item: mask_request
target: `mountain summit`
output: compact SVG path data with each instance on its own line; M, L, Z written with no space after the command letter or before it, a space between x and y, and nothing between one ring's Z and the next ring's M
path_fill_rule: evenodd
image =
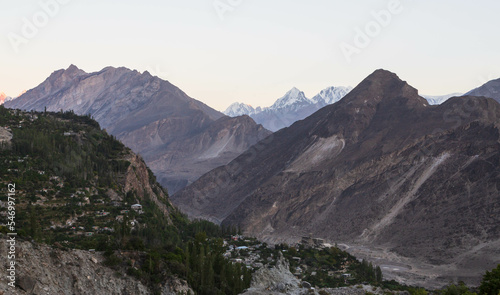
M438 269L452 268L456 270L453 275L472 281L476 281L486 269L493 268L500 258L497 251L499 233L498 220L500 209L498 201L500 177L500 104L491 99L467 96L453 98L438 106L430 106L426 100L418 95L418 91L393 73L377 69L339 102L329 105L258 143L225 166L213 170L173 196L173 202L194 217L202 217L228 225L239 226L246 232L272 242L297 242L303 235L323 238L333 243L370 246L386 257L390 253L411 264L410 272L419 273L423 264L436 271L429 272L429 278L446 275Z
M298 89L294 87L290 90L282 97L275 102L270 108L273 109L278 109L287 107L292 106L306 105L310 104L310 102L303 92Z
M352 89L348 87L329 87L323 90L311 99L307 98L304 93L295 87L294 87L282 97L275 101L272 106L264 108L259 107L255 108L242 103L234 103L228 107L224 113L229 116L249 115L258 123L272 131L276 131L282 128L287 127L297 121L305 118L324 106L337 102Z
M236 117L244 115L250 115L248 116L255 114L257 111L261 111L259 107L258 110L255 109L250 105L238 102L234 102L236 103L231 104L224 112L225 115L232 117Z
M64 70L58 70L51 74L43 83L14 100L5 104L6 107L30 110L46 111L72 110L78 114L90 114L109 132L135 151L141 154L163 185L172 193L183 187L211 169L225 164L252 145L271 133L247 117L230 118L187 95L181 90L172 84L146 72L142 73L125 68L107 67L96 73L87 73L73 65Z

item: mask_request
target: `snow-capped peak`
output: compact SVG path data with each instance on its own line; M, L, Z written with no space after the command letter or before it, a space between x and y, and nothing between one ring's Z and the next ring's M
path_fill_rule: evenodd
M305 96L304 92L303 92L298 89L294 87L292 89L288 91L285 95L276 101L270 108L271 109L278 109L286 107L291 105L304 104L311 104L311 101Z
M454 93L450 94L439 96L422 95L429 103L431 105L437 105L441 104L447 100L452 97L458 96L462 96L464 94L460 93Z
M256 111L252 106L247 104L236 102L232 104L223 112L226 116L235 117L243 115L251 115L255 113Z
M344 86L336 87L332 86L322 90L322 91L311 99L314 103L318 103L326 105L336 103L346 95L352 90L352 87L342 87Z

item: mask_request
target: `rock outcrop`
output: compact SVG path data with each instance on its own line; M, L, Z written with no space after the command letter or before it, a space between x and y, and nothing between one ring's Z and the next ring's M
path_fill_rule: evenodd
M4 127L0 127L0 143L10 143L10 142L12 139L12 134L8 129Z
M263 267L253 274L252 281L250 288L245 291L244 295L256 294L276 294L280 293L293 294L301 294L306 290L302 289L301 281L296 278L290 271L288 262L280 252L280 256L277 261L276 265L271 268Z

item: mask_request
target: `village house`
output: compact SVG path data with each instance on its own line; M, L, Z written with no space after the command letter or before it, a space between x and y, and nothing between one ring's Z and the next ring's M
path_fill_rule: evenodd
M136 211L142 210L142 205L138 204L135 204L131 206L131 210L132 209Z

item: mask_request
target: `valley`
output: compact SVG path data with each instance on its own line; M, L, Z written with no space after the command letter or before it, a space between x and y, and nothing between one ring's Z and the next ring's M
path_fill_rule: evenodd
M97 1L36 0L30 1L0 1L2 46L0 72L0 295L500 295L500 41L498 37L500 1L403 1L399 0L317 1L282 0L264 1L223 0L185 1Z
M437 290L459 280L477 287L485 270L494 268L500 258L497 225L499 170L499 130L500 106L493 99L469 96L451 98L439 105L432 106L404 81L389 71L377 70L342 99L273 134L259 126L249 116L216 118L196 132L185 130L166 146L159 135L151 136L154 144L145 143L145 158L154 171L162 170L182 178L190 177L188 167L195 167L200 175L214 165L218 166L170 197L141 158L100 127L90 114L80 118L73 110L54 112L46 110L45 100L31 100L33 90L7 104L25 104L30 108L44 108L38 113L4 109L1 130L4 165L1 171L5 179L15 177L24 188L19 194L30 194L29 201L19 203L21 235L55 247L100 252L102 264L138 280L137 285L125 287L158 290L189 285L195 293L207 287L196 283L196 275L213 275L198 266L197 258L209 269L220 263L231 263L242 279L226 274L236 290L263 288L250 281L253 273L265 273L264 268L274 269L274 275L287 281L283 290L318 287L325 291L366 282L396 293L414 286ZM55 92L66 93L78 81L90 78L75 66L54 74L39 91L54 87L44 99L51 101ZM145 133L157 133L163 123L173 127L177 113L170 113L170 118L151 121L153 128L136 125L132 137L121 137L123 143L137 147ZM125 127L105 121L112 115L125 120L143 107L119 116L110 107L101 118L111 131L122 135ZM151 78L123 69L110 68L91 76L123 74L146 80ZM168 244L158 264L147 266L147 260L157 253L153 245ZM303 242L306 235L323 241L309 250ZM156 147L163 147L161 160L152 160L149 153ZM385 281L366 275L365 268L374 272L377 266ZM172 270L181 281L164 272L157 273L162 266ZM233 240L237 228L250 237ZM231 160L228 151L243 150L242 154ZM215 278L210 284L222 289L225 283ZM176 163L169 160L174 155L183 155ZM159 277L174 285L158 284ZM280 289L283 285L267 282L271 287ZM154 78L149 83L164 83ZM56 98L50 108L60 103ZM128 267L128 260L138 261Z

